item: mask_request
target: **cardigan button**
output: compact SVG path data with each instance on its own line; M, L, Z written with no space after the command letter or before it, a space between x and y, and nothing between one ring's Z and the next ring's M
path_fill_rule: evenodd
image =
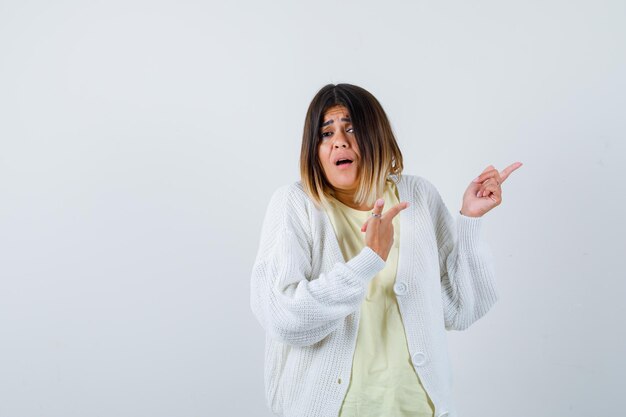
M406 294L407 290L407 284L401 281L400 282L396 282L393 287L394 291L396 294L397 295L402 295Z
M414 354L413 353L412 359L413 363L417 366L421 366L425 364L426 360L425 354L422 352L418 352Z

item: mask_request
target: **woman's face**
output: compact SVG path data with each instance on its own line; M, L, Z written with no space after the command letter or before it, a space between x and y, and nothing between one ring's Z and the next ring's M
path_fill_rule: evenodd
M321 130L322 137L318 150L318 156L327 180L328 180L334 189L345 191L355 191L358 184L358 165L360 156L352 123L347 109L342 106L335 106L328 109L324 115Z

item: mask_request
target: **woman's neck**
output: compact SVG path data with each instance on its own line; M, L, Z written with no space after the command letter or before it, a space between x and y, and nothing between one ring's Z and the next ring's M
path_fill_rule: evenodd
M334 189L334 197L342 203L347 206L356 210L364 211L368 211L373 209L374 205L361 204L359 205L354 202L354 193L349 191L345 191Z

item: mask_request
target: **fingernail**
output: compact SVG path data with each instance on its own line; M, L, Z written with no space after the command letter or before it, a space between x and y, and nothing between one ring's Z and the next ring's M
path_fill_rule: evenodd
M471 182L477 183L479 179L479 177L477 177Z
M476 197L480 197L480 191L479 191L476 196Z
M379 199L376 201L376 205L380 207L381 206L384 204L384 200L383 199Z

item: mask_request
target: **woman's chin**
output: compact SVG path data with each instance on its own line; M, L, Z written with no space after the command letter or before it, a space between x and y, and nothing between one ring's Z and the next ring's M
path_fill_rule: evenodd
M335 189L343 191L355 191L359 183L355 180L340 180L338 181L334 181L331 183Z

